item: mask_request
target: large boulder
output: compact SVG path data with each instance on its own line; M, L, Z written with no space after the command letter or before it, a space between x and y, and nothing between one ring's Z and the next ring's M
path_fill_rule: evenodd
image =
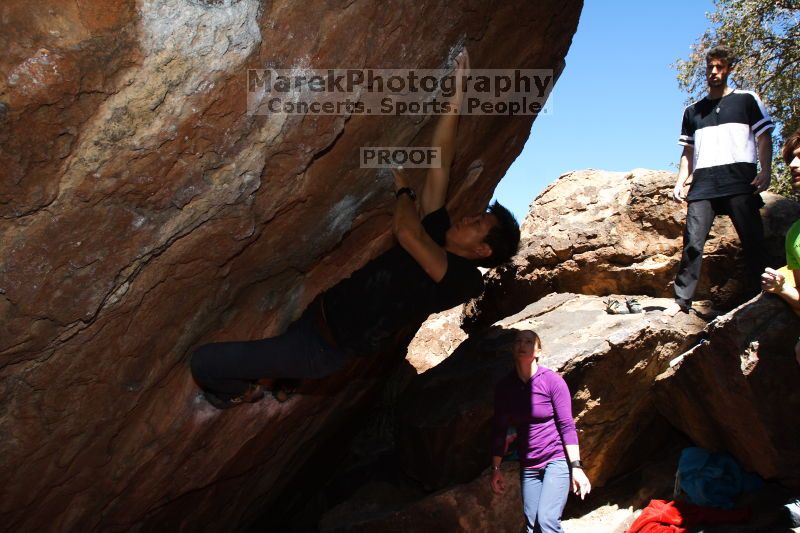
M776 295L761 295L712 322L703 341L685 354L657 379L656 388L658 410L698 445L713 450L726 451L734 455L746 469L789 486L800 487L800 441L797 436L800 423L800 369L795 359L794 347L800 333L800 319Z
M371 483L364 486L350 499L330 510L320 522L320 530L326 533L459 531L464 532L519 532L524 524L519 481L519 464L515 461L502 463L501 469L507 491L501 495L494 494L490 487L490 470L486 470L468 483L454 485L428 495L415 497L399 485L386 483ZM669 498L673 491L678 452L666 445L656 460L649 460L632 473L614 480L613 484L603 488L595 487L584 501L570 494L561 524L566 533L623 533L632 522L637 509L644 507L651 498Z
M627 315L608 315L600 297L563 293L549 295L480 335L471 335L442 363L414 379L399 401L398 412L397 450L405 471L431 489L468 481L485 468L489 461L489 431L495 383L512 369L510 345L516 329L527 328L536 330L542 338L545 353L542 364L560 372L567 382L573 395L573 412L579 432L582 454L589 466L589 474L594 483L602 486L613 474L633 468L661 443L660 438L669 430L661 417L657 416L651 391L654 379L667 368L668 361L691 347L706 323L695 316L683 314L666 323L660 311L670 301L663 299L641 298L646 313Z
M408 345L406 359L419 375L439 364L450 356L460 344L467 339L467 335L461 327L462 313L462 307L456 308L432 315L424 323L417 332L412 340Z
M617 294L644 294L656 297L673 297L672 287L681 255L686 206L670 199L676 175L663 171L636 169L625 173L594 170L575 171L561 176L535 199L522 226L522 246L513 263L490 273L484 295L466 308L465 327L468 331L477 330L519 310L529 303L551 292L569 292L598 295ZM741 303L746 293L744 263L735 229L727 217L717 217L706 244L703 268L696 295L697 299L711 299L717 309L729 309ZM783 237L791 223L800 218L800 204L771 193L762 193L766 205L762 211L769 254L767 260L770 265L784 264Z
M247 68L443 68L464 43L469 43L473 68L539 68L560 71L579 18L582 1L484 2L468 6L442 0L392 5L373 0L363 2L223 0L83 0L79 2L4 0L0 20L0 279L0 460L0 513L7 530L228 529L244 524L273 504L301 466L359 411L403 352L356 364L287 406L268 401L221 414L197 398L185 357L199 342L259 338L279 332L318 294L388 247L392 181L359 166L359 146L406 146L430 138L434 121L420 116L247 115ZM528 137L533 116L463 118L451 188L455 217L482 207ZM418 186L424 177L413 172L410 179Z

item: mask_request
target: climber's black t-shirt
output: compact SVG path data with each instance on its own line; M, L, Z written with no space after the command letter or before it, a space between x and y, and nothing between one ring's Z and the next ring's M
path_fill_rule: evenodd
M449 309L479 295L483 289L482 274L472 262L447 251L447 270L441 281L437 283L425 271L400 245L394 247L368 263L362 268L324 293L323 300L326 319L337 342L342 348L360 355L368 355L381 351L397 332L412 326L417 330L430 314ZM450 227L449 215L443 207L425 216L422 223L426 231L437 244L444 247L446 230Z

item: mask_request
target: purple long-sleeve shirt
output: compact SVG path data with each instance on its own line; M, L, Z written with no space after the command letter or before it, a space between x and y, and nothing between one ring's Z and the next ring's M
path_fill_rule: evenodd
M565 457L565 445L579 444L572 414L570 393L564 379L552 370L539 366L537 370L527 383L521 380L515 370L499 381L495 390L494 406L495 410L492 426L492 456L503 456L507 430L512 425L516 427L518 452L521 465L526 468L537 468L545 465L553 460Z

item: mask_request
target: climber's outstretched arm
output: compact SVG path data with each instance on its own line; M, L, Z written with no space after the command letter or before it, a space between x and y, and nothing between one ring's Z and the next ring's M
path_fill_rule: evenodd
M454 74L456 82L455 92L451 102L452 106L451 113L442 115L439 119L433 136L432 145L441 149L441 168L432 168L428 170L424 187L422 191L420 200L422 217L444 206L446 201L451 167L454 157L458 125L463 97L462 77L469 75L470 68L468 52L465 48L455 59L456 64Z

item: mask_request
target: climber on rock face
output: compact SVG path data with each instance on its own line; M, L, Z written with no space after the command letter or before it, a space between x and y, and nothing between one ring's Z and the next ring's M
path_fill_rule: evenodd
M787 266L777 271L767 267L761 277L762 290L776 294L786 301L795 312L800 313L800 272L800 220L797 220L788 230L785 241L785 246ZM783 158L790 170L792 188L797 192L800 192L800 129L787 139L782 151ZM800 339L798 339L795 349L795 354L798 364L800 364Z
M762 222L759 209L764 205L759 193L767 189L770 182L772 150L771 130L775 127L761 101L755 93L730 88L726 83L736 61L732 52L727 46L716 46L706 54L706 79L709 89L708 96L685 108L679 144L684 146L672 199L687 203L686 227L684 231L682 256L674 285L675 302L663 312L668 316L689 311L699 278L704 246L715 217L719 215L729 215L742 244L747 265L748 276L745 283L754 296L758 291L758 277L764 269L765 248ZM685 189L691 178L691 184L687 194Z
M441 167L428 169L424 187L417 198L401 169L394 172L396 205L393 220L393 232L398 242L395 246L316 298L299 319L279 336L258 340L207 344L196 349L191 357L191 371L207 400L217 408L226 408L259 400L264 394L257 382L264 378L274 378L273 395L283 402L297 385L299 379L324 377L339 369L354 355L372 355L387 349L397 342L398 333L419 327L430 314L449 309L479 295L484 287L478 266L493 267L508 261L516 253L520 236L518 223L507 209L495 202L486 211L465 217L452 224L445 204L463 94L460 82L451 102L453 112L439 117L432 144L441 148ZM464 49L456 59L455 79L469 75L469 55Z

